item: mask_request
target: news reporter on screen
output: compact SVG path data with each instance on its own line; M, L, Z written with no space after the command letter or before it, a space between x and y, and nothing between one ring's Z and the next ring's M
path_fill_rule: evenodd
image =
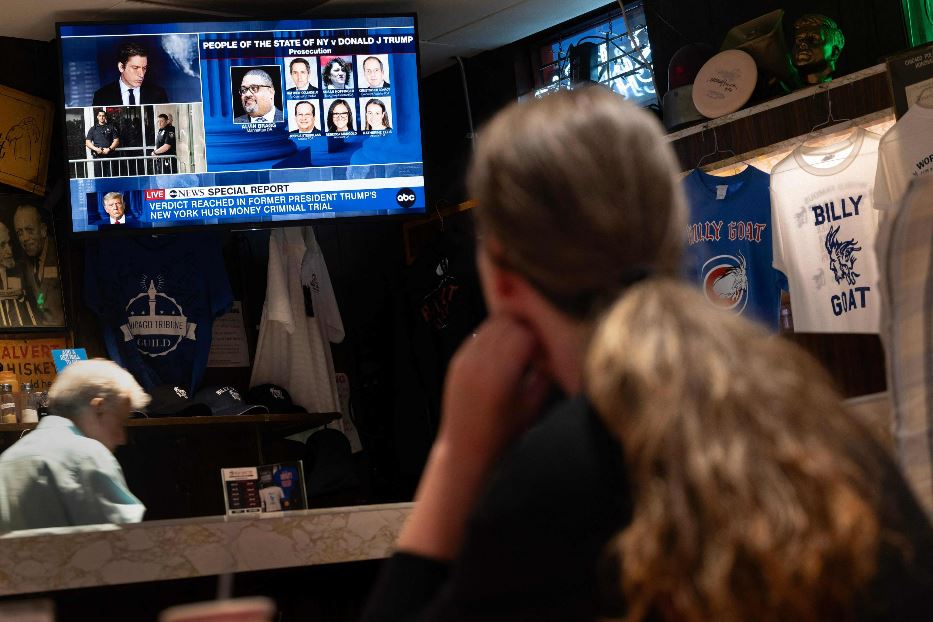
M140 522L146 509L128 488L121 467L111 452L126 441L124 426L132 410L140 410L148 404L150 398L128 372L111 361L95 360L74 362L58 374L49 391L49 415L43 418L35 429L0 454L0 530L5 531L77 525Z
M340 90L352 88L352 64L347 60L341 57L334 57L325 66L322 72L322 77L325 89Z
M288 88L287 92L306 91L317 91L316 87L310 83L310 62L303 58L296 58L289 62L289 74L295 86Z
M327 129L329 133L334 133L355 132L354 125L353 113L349 103L343 99L337 99L330 104L327 117Z
M375 56L370 56L365 58L362 64L364 76L366 84L360 88L367 89L381 89L390 87L389 82L385 80L384 71L382 60Z
M366 123L364 129L368 131L392 130L385 104L379 99L374 98L367 101L365 108L365 115Z
M96 91L93 97L93 106L143 105L167 103L168 99L166 92L161 86L146 80L146 75L149 69L148 50L144 45L138 42L126 42L119 47L117 54L117 67L119 74L117 80L103 86Z
M306 135L311 136L316 135L320 135L321 131L315 127L316 114L316 110L315 106L312 102L303 100L296 103L294 109L296 124L296 129L289 132L290 135Z
M284 121L284 116L281 110L275 107L275 98L276 90L272 79L268 72L261 69L253 69L246 72L243 77L238 91L244 113L234 119L234 123L279 123Z

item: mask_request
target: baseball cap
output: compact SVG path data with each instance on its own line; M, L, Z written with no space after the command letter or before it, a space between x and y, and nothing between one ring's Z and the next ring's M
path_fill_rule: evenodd
M170 417L193 416L206 416L211 414L211 410L207 405L195 402L189 399L189 393L186 388L170 385L158 385L148 392L151 398L150 402L143 411L133 411L133 415L137 417Z
M243 401L238 391L230 385L215 385L206 387L198 391L194 397L194 401L206 405L211 410L210 414L216 416L228 416L269 413L267 406L248 404Z
M252 387L248 392L246 400L250 403L266 406L269 412L278 414L295 413L307 413L306 409L293 403L289 393L286 389L278 385L266 383Z

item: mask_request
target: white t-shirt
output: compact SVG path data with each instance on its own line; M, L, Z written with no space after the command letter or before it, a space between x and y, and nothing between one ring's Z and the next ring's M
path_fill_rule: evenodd
M874 197L876 209L883 210L893 209L899 204L912 178L933 174L933 102L928 103L924 101L915 103L882 138L879 150L879 161L876 174Z
M344 328L327 268L320 248L310 227L275 229L270 236L266 299L262 315L250 386L269 383L285 387L294 402L311 412L339 412L339 402L330 343L338 343L344 339Z
M799 147L772 169L771 188L774 257L773 266L784 273L788 280L795 331L825 333L878 333L881 299L877 288L878 272L874 248L877 228L877 214L873 207L873 183L877 166L879 137L862 129L858 129L844 140L824 147Z
M277 486L270 486L260 490L260 495L262 502L264 512L277 512L282 511L281 501L284 497L283 490Z

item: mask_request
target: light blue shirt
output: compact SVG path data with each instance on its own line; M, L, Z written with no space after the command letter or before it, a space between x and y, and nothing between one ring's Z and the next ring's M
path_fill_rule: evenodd
M0 455L0 532L62 526L138 522L142 520L146 507L128 489L120 466L113 454L100 442L84 436L70 419L47 415L38 426Z

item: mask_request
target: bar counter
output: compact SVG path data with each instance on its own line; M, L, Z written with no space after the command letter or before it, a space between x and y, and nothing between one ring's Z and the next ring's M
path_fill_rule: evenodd
M127 525L105 525L23 531L0 535L0 596L20 595L83 588L200 577L204 576L380 559L388 556L404 521L412 508L411 502L298 511L257 517L207 517L153 521Z

